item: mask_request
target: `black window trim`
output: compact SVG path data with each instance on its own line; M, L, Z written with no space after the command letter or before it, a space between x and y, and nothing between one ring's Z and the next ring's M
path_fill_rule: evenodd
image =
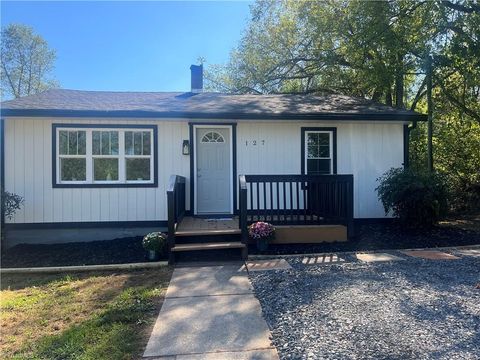
M305 147L305 133L308 132L321 131L325 131L332 132L333 143L332 148L333 148L332 165L333 170L331 174L337 174L337 127L301 127L301 174L306 174L306 170Z
M157 156L158 152L158 125L132 124L98 124L94 123L90 124L52 123L52 187L55 188L147 188L158 187L158 160ZM153 131L153 179L153 183L97 183L77 184L57 183L57 175L56 171L57 159L56 155L57 131L58 128L66 128L105 129L113 128L126 129L148 129Z

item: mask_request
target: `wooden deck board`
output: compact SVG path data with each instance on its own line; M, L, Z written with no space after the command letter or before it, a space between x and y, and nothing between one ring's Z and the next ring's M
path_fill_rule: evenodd
M177 237L188 236L194 236L213 235L230 235L241 234L241 230L239 229L217 230L212 229L212 230L207 229L201 230L193 230L179 231L177 230L175 234Z
M176 236L187 236L210 235L235 234L241 234L239 227L238 217L233 217L230 219L214 219L194 217L184 217L182 221L178 226L176 230Z

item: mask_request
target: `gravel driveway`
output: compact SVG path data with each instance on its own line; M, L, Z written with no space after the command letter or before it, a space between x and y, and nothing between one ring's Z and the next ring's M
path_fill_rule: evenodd
M389 252L405 259L405 261L366 263L359 262L351 255L347 255L346 263L339 265L303 265L300 258L287 259L294 269L250 273L255 292L261 303L266 320L272 330L273 341L282 359L480 359L480 290L475 285L480 282L480 258L465 256L458 260L427 260L409 257L393 251Z

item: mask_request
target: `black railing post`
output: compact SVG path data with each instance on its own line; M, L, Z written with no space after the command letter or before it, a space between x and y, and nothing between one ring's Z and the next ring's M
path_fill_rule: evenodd
M349 236L353 236L353 207L354 203L353 192L353 175L312 175L305 174L301 175L245 175L240 177L239 197L240 213L240 227L247 237L246 230L250 222L269 220L276 225L339 224L346 225ZM273 186L264 186L267 182L271 184L276 183L276 194L277 202L275 210L272 204L267 210L266 199L275 197L273 193ZM300 189L303 194L303 208L300 208ZM247 205L247 197L251 200L250 209ZM263 197L263 208L260 204ZM264 193L260 196L260 188ZM243 217L241 211L245 211Z
M245 261L248 256L248 239L247 216L247 205L248 207L247 198L247 186L246 181L244 175L240 175L239 178L239 225L241 232L241 241L245 246L242 250L242 257Z
M174 258L174 254L172 250L175 244L175 210L174 191L167 191L168 214L168 236L167 240L168 244L169 264L173 264L175 259Z
M352 174L347 182L347 235L348 239L351 239L354 235L354 191L353 180L353 176Z
M167 201L168 223L168 231L167 244L169 256L169 263L173 264L175 260L172 249L175 245L175 233L177 225L182 220L185 213L185 177L176 175L172 175L169 180L169 183L167 191Z

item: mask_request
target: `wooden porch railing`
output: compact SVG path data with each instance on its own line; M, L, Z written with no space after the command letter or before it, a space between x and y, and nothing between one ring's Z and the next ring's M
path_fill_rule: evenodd
M177 175L170 175L169 184L167 190L168 221L168 240L169 262L171 263L174 261L171 249L175 246L175 234L176 228L183 218L185 214L186 192L186 181L185 177Z
M310 225L335 224L347 226L348 237L353 236L353 175L239 175L239 225L242 231L242 240L246 243L248 239L247 228L248 224L257 221L265 221L278 225Z

